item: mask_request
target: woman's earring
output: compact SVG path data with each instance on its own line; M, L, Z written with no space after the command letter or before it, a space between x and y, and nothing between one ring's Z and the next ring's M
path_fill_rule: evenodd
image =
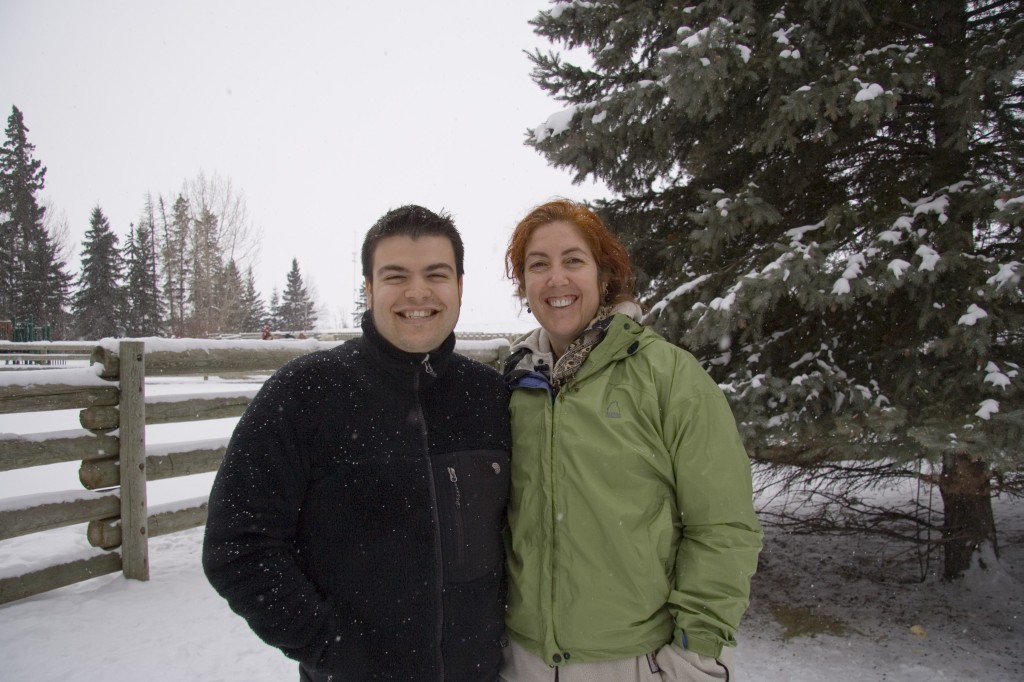
M528 304L527 307L527 312L531 314L532 314L532 310L530 306Z

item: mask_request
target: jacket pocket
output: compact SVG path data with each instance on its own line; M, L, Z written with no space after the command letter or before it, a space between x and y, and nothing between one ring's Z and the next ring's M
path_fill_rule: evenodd
M668 643L658 650L656 656L657 663L661 670L662 678L668 682L728 682L731 678L731 670L725 659L728 649L723 650L723 657L718 659L697 654L691 651L686 650L673 643Z
M481 450L446 454L434 460L434 473L436 484L443 559L446 581L455 582L469 581L491 572L501 569L504 557L503 534L510 481L508 452L497 450Z

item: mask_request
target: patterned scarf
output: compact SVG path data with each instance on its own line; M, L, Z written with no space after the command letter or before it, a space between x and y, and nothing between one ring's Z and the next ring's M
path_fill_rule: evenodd
M631 301L624 301L612 307L603 307L599 309L595 318L591 323L569 346L566 351L556 362L551 374L551 384L557 391L570 383L591 352L604 338L615 314L625 314L639 323L643 316L643 312L639 305Z
M551 384L557 391L569 383L583 364L593 349L604 339L608 327L612 321L612 317L607 310L601 310L592 325L583 331L568 347L563 355L556 361L551 373Z
M623 314L640 323L643 317L643 312L639 305L631 301L626 301L611 307L602 307L588 326L569 346L561 357L555 359L547 332L542 328L535 329L516 340L512 345L510 359L514 363L505 370L507 375L516 368L524 373L532 371L541 373L547 377L556 394L563 387L571 383L576 374L585 362L590 353L604 338L615 314Z

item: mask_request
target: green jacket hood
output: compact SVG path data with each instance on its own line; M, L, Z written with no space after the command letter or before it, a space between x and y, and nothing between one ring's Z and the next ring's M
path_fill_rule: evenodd
M594 321L588 329L597 326L604 326L604 338L591 352L589 357L577 374L577 380L597 371L607 363L619 360L663 338L654 331L644 326L628 313L615 313L610 316ZM506 379L512 383L517 375L537 371L538 365L543 365L550 369L556 361L546 334L542 328L538 328L518 338L510 347L510 353L504 369Z

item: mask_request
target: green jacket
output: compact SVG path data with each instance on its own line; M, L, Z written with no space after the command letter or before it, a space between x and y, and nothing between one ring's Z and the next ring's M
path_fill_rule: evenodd
M639 656L674 640L701 654L718 657L723 645L735 645L734 634L749 601L749 588L763 536L753 508L750 465L724 394L692 356L626 316L615 315L603 341L594 348L573 379L553 398L544 375L531 370L543 354L516 355L527 336L512 347L513 366L505 374L513 389L510 407L513 431L512 488L509 509L508 573L510 586L506 624L511 637L552 665Z

